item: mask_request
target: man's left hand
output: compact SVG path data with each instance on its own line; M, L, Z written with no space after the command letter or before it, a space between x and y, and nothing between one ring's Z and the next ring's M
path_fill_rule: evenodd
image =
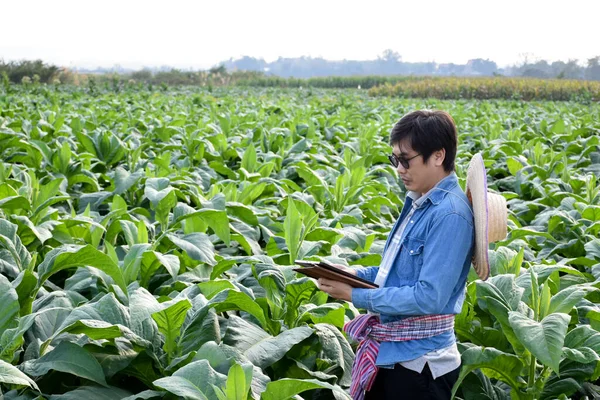
M352 293L352 288L350 285L340 282L323 278L318 278L318 288L323 291L329 294L330 296L340 300L351 301Z

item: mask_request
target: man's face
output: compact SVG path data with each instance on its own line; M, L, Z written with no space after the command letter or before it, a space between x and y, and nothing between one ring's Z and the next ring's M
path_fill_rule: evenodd
M405 168L400 162L397 168L397 172L407 190L413 191L424 194L430 190L439 180L439 171L435 161L435 152L426 163L423 160L423 156L414 151L405 140L393 146L393 152L396 157L408 160L408 168Z

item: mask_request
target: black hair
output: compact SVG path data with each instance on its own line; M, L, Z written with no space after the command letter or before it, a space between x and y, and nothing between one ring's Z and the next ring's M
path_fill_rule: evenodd
M445 158L443 162L444 170L448 172L454 171L457 148L457 133L455 123L453 119L447 112L439 110L417 110L407 114L400 119L391 130L389 143L390 142L391 147L407 139L413 150L414 150L422 155L425 163L433 153L438 150L445 149Z

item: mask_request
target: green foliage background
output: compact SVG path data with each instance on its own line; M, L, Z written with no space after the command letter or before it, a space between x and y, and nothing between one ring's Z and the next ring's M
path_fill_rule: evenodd
M352 266L378 265L387 234L403 203L404 193L388 160L387 134L394 123L408 111L420 108L444 108L456 119L460 135L457 173L462 186L470 157L480 151L486 161L489 187L506 197L510 209L508 238L491 247L492 277L484 283L470 276L465 304L455 323L464 365L455 394L464 399L597 397L600 353L598 278L600 264L599 105L559 102L405 100L369 97L361 91L303 89L187 88L153 91L128 86L7 86L0 95L0 349L0 387L6 399L150 398L227 399L347 398L354 343L349 343L340 328L359 312L351 304L334 301L316 289L314 282L291 271L294 258L323 259Z

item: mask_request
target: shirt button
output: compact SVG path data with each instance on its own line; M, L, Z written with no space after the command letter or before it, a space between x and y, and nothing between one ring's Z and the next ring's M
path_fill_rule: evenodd
M411 220L410 222L411 224L414 223L414 220Z
M415 252L412 250L410 250L410 253L413 254Z

